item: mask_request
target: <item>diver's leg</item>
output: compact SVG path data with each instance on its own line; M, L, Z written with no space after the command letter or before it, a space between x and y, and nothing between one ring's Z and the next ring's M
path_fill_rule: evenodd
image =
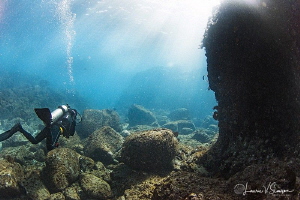
M11 137L12 135L20 130L20 128L22 129L21 125L22 124L19 123L15 124L10 130L3 132L5 133L0 134L0 141L3 141Z
M47 137L47 133L49 132L49 128L46 127L39 133L38 134L36 137L33 137L30 133L23 129L24 128L20 125L19 131L33 144L37 144L43 140L43 139Z
M50 133L50 128L46 127L39 133L38 133L36 137L33 137L30 133L23 129L23 128L20 123L17 123L9 130L1 134L0 135L0 141L3 141L9 138L15 133L19 131L20 132L33 144L37 144L47 137Z
M46 146L48 151L49 151L57 147L58 145L58 143L57 143L61 133L61 130L59 126L58 125L54 125L50 128L50 132L51 133L47 134L46 141Z

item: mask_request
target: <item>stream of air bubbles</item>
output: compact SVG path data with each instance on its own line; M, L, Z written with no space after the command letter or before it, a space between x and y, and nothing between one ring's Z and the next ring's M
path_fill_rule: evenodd
M70 85L74 85L75 84L74 79L72 65L73 64L72 49L76 32L74 29L74 22L76 18L76 14L71 11L71 5L73 1L74 0L62 0L58 2L57 3L56 8L59 19L60 22L63 29L64 40L66 44L66 56L67 54L66 60L68 76ZM70 92L72 91L67 91Z

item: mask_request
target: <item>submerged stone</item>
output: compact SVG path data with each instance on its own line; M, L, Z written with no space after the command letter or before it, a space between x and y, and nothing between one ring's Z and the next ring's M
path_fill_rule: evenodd
M156 126L158 125L157 122L156 118L152 112L144 108L143 106L134 104L129 108L128 115L129 124L130 126L143 125Z
M211 141L212 137L211 137L203 130L197 130L192 138L193 139L194 139L202 143L207 143Z
M79 154L72 150L67 148L59 148L52 150L47 154L46 163L46 167L44 168L43 175L45 182L50 190L50 191L54 191L56 192L61 191L77 180L80 170L79 160L80 154Z
M174 158L177 151L178 142L172 131L168 129L157 129L153 130L145 131L139 133L135 133L127 137L123 145L121 153L121 161L132 168L147 171L158 171L172 168L172 161Z
M105 126L100 129L97 130L90 135L84 148L84 152L86 156L90 157L95 160L103 162L105 164L111 164L115 162L114 159L114 154L120 149L121 149L123 141L123 137L113 129L109 126Z
M72 187L69 187L65 189L64 192L64 197L65 195L66 199L71 200L79 200L81 199L79 193L78 195L78 190L76 188Z
M179 134L181 134L186 135L191 133L196 130L195 126L192 121L188 120L177 120L179 121L174 121L168 122L168 123L163 125L164 128L166 128L170 129L175 132L179 132Z
M91 109L86 109L88 110L84 110L82 118L82 123L78 128L78 134L83 137L87 137L91 134L96 130L101 128L104 126L108 126L112 127L115 131L120 132L122 131L120 120L118 113L116 111L108 109L99 110Z
M33 170L27 175L25 180L23 182L23 186L25 189L28 197L32 198L30 199L41 200L45 200L50 198L50 193L44 184L41 179L40 173L41 172L37 170Z
M105 200L111 197L112 196L112 192L109 184L101 178L95 176L95 175L83 173L83 174L80 175L80 183L81 187L88 197L97 199L101 200Z
M22 180L23 182L24 176L24 172L22 166L18 163L14 162L10 162L4 159L1 159L0 162L0 197L12 197L17 196L23 193L23 191L20 187Z
M177 109L171 112L168 116L172 121L181 120L189 120L190 118L189 110L185 108L181 108Z
M64 193L59 192L57 193L55 193L51 194L49 200L59 200L57 199L61 200L65 200L66 199L64 195L62 194Z

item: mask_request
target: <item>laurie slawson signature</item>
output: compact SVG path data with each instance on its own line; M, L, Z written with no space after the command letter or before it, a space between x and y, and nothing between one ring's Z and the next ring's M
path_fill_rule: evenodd
M266 185L265 187L263 184L262 189L248 189L248 181L245 185L243 184L236 184L234 188L234 192L237 194L241 194L245 196L247 194L261 193L262 194L280 195L288 194L289 193L293 193L294 191L295 190L283 189L277 189L276 184L276 182L270 182L267 187Z

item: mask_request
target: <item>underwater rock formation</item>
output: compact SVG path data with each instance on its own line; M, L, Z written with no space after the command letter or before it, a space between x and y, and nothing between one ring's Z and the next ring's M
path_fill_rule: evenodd
M123 142L123 137L112 128L108 126L105 126L95 131L90 135L84 148L84 152L86 156L90 157L95 160L103 162L105 164L111 164L115 162L114 159L114 155L117 151L121 149Z
M131 126L142 125L157 126L157 122L156 118L152 112L144 108L143 106L134 104L134 105L131 106L128 111L128 115L129 125Z
M109 183L111 183L110 170L106 169L103 163L99 162L96 162L94 166L93 166L91 170L89 170L89 173L94 175L99 178L100 178Z
M273 0L275 1L257 1L257 5L246 4L236 1L227 1L221 5L215 17L213 17L207 29L203 43L206 52L208 68L209 87L215 92L215 96L218 103L214 117L219 121L219 137L217 142L201 161L208 169L215 173L219 173L227 177L243 169L251 163L261 163L273 157L288 159L292 157L298 157L300 152L299 144L300 118L300 68L300 53L299 49L300 41L300 29L299 25L300 15L300 1Z
M100 178L94 175L85 173L82 173L80 176L80 184L83 190L87 195L90 198L102 200L105 200L112 196L112 194L110 186L107 182Z
M178 146L178 142L172 131L168 129L156 129L152 130L137 133L132 134L126 138L121 151L121 156L120 161L124 163L134 169L142 170L147 171L159 171L172 168L172 161L176 154Z
M65 189L63 193L65 197L65 199L76 200L81 200L80 195L78 193L78 189L74 187L69 187Z
M190 114L188 109L184 108L181 108L174 110L171 112L170 113L168 116L172 121L181 120L189 120L190 118Z
M8 162L7 160L1 159L0 162L0 197L11 197L20 195L22 193L22 189L20 186L24 178L24 171L22 167L19 163L15 162Z
M21 165L28 164L34 164L35 161L45 162L45 155L43 150L39 148L36 148L32 147L31 150L33 151L31 151L27 148L24 146L20 146L18 147L9 147L5 148L0 151L0 157L4 157L4 158L8 157L21 164Z
M91 134L96 130L104 126L108 126L112 127L115 131L119 132L123 131L122 130L120 122L120 118L117 112L113 110L109 109L98 110L92 109L87 109L83 111L82 122L78 127L78 134L82 137L87 137Z
M80 170L79 160L80 154L79 154L72 150L67 148L58 148L51 151L47 154L46 162L46 166L43 171L44 177L46 180L45 182L50 190L51 191L57 191L55 192L61 191L70 185L77 180L78 176L79 176Z
M29 172L27 172L25 179L22 184L23 184L23 186L26 191L27 196L32 199L44 200L45 199L49 199L51 194L42 181L42 178L39 170L36 169Z
M166 128L170 129L175 132L179 132L179 134L181 134L186 135L191 133L196 130L195 126L192 121L188 120L179 120L177 121L172 121L167 123L162 126L165 128Z
M195 199L193 200L216 199L237 199L232 195L228 194L228 189L224 180L216 179L205 177L200 173L194 173L188 172L181 171L177 172L172 172L170 176L162 183L158 184L158 185L154 191L153 195L152 200L159 200L163 199L174 200L188 200Z
M260 189L265 187L267 192L259 193L255 193L251 194L251 199L265 199L266 193L273 194L272 196L277 197L278 200L281 192L286 199L299 199L299 190L300 192L299 178L295 176L298 170L299 172L299 159L293 159L289 164L276 158L268 161L268 162L261 164L254 164L237 173L230 178L227 183L227 188L234 188L236 194L241 196L244 191L242 190L239 191L236 185L238 182L241 190L247 183L247 190L256 189ZM271 199L270 195L268 199Z
M198 129L200 130L196 130L194 136L191 138L194 139L202 143L207 143L211 141L212 137L213 136L208 135L204 130Z

